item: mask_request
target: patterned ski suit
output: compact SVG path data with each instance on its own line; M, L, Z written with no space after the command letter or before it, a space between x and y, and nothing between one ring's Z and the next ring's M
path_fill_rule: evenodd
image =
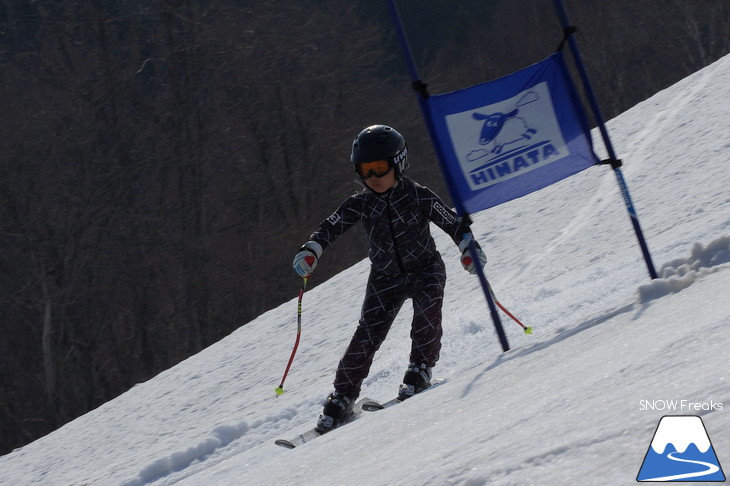
M381 345L405 300L410 297L413 302L413 317L410 334L412 341L410 361L434 366L439 357L442 333L441 312L446 276L444 264L430 233L429 221L434 222L458 244L463 238L461 227L456 216L434 192L405 177L401 177L395 187L386 193L380 194L367 190L349 197L310 237L325 249L358 221L362 223L369 239L371 270L358 326L339 364L334 383L335 391L354 399L359 395L362 382L367 376L375 354Z

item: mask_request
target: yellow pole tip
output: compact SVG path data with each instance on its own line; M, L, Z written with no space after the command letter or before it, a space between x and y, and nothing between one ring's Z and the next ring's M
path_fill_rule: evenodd
M278 387L275 389L275 393L278 395L280 395L284 393L284 389L282 387Z

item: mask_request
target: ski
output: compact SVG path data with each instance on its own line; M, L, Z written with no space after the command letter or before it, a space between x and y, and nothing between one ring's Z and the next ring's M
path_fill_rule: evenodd
M386 402L382 403L372 400L368 400L360 404L363 411L369 412L373 412L385 409L402 402L406 400L396 397ZM419 395L440 384L445 380L443 379L435 379L429 387L423 390L416 395L415 396Z
M313 428L302 433L291 439L279 439L275 440L275 444L284 448L293 449L317 438L323 435ZM337 428L347 425L360 417L364 410L363 405L367 403L371 405L378 403L369 398L362 398L356 402L350 414L344 419L340 423Z
M363 412L372 412L385 409L404 401L397 397L384 403L381 403L369 398L361 398L355 404L352 411L348 417L343 420L337 428L344 426L356 420L362 416ZM317 438L323 435L313 428L302 433L291 439L278 439L274 441L276 445L289 449L293 449ZM444 379L436 379L429 387L416 395L419 395L444 382Z

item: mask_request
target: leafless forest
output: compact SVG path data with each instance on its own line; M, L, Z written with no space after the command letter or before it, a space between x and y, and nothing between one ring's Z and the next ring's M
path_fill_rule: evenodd
M408 138L412 176L447 196L385 7L382 1L292 0L251 1L243 0L5 0L0 7L0 306L0 455L34 440L217 341L261 313L297 295L299 282L289 263L311 230L356 188L348 161L351 140L362 127L374 123L392 124ZM613 116L730 52L730 3L726 0L604 0L592 2L565 0L606 119ZM447 91L498 77L542 59L556 48L563 34L549 0L400 1L400 6L423 77L432 92ZM325 254L313 283L320 282L365 256L365 239L355 230Z

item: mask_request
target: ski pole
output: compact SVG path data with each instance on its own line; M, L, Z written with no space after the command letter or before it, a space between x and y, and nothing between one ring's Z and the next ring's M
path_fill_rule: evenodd
M524 334L532 334L533 330L532 327L526 326L522 323L499 302L496 297L490 285L489 290L497 306L523 329Z
M277 396L284 393L283 385L291 366L297 350L300 341L301 333L302 300L307 285L308 277L304 277L302 283L298 296L297 313L297 333L295 343L290 357L280 384L275 390Z

